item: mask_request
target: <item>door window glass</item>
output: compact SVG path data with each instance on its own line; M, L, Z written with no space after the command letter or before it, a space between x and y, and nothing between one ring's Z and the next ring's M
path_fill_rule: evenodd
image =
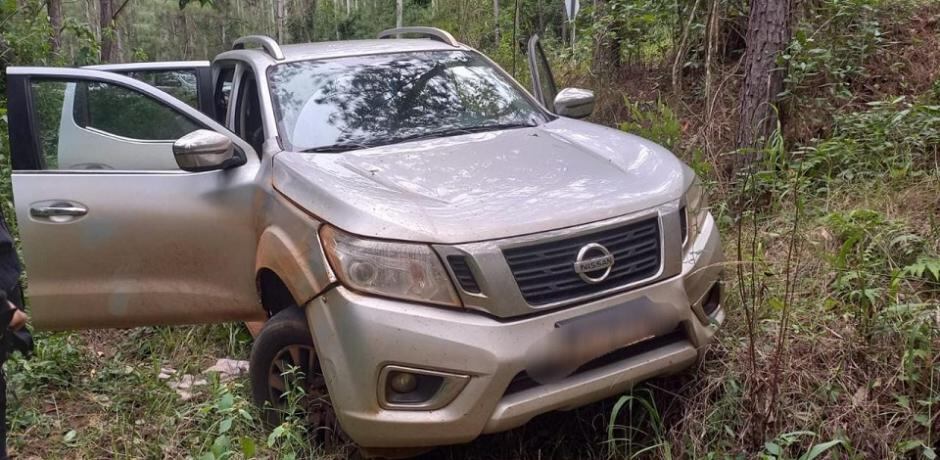
M80 127L89 128L129 139L156 141L172 141L199 128L195 124L182 114L148 96L126 88L101 82L87 81L74 82L75 93L73 109L74 120Z
M253 147L254 150L260 154L263 145L264 137L259 99L258 88L256 81L253 75L250 71L246 71L242 77L239 90L236 109L236 133Z
M226 117L231 98L231 93L235 71L235 67L222 68L218 77L214 91L215 117L218 122L224 125L226 124Z
M548 61L540 44L536 45L536 71L538 74L538 81L543 102L543 105L553 111L554 100L556 96L557 91L553 76Z
M157 88L167 93L193 107L198 109L198 81L195 69L178 69L176 70L155 70L133 71L127 72L126 75L132 78L139 80Z
M172 151L172 143L177 139L201 127L181 112L143 93L113 84L88 80L53 80L33 79L31 86L40 147L45 169L178 170Z
M60 132L59 128L63 109L63 102L68 83L61 81L34 81L32 83L33 107L38 128L39 147L47 169L58 169L58 161L57 156Z

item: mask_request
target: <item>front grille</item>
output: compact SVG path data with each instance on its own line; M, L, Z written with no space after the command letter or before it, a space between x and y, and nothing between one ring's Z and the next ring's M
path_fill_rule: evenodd
M524 299L531 305L544 305L590 295L652 277L658 272L661 264L661 240L657 216L645 220L564 239L504 250L503 252ZM608 277L600 283L593 284L583 281L573 267L581 248L590 243L597 243L607 248L614 257L614 263Z

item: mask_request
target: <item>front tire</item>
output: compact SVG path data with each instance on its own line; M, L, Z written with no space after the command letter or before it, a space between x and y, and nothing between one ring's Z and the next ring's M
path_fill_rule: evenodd
M249 371L252 395L255 403L262 409L264 421L270 426L279 425L293 411L294 415L304 417L311 427L311 434L320 445L326 448L338 447L345 443L329 397L327 386L319 364L313 340L303 310L298 307L289 307L277 313L264 326L256 338L251 351ZM297 384L301 385L303 392L297 391Z

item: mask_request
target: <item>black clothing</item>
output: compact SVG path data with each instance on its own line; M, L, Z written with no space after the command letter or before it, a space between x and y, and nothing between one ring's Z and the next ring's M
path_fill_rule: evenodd
M6 442L6 408L7 404L5 371L3 369L3 365L11 352L10 348L6 346L7 337L9 332L8 328L13 318L14 309L8 308L7 298L5 292L0 289L0 325L3 329L3 345L0 345L0 423L0 454L0 460L8 460L8 456Z
M24 303L19 281L21 269L14 241L0 210L0 335L0 380L0 460L8 460L6 445L6 384L3 365L13 351L20 351L25 354L30 352L32 348L32 342L28 331L24 329L14 332L9 329L15 310L9 306L8 300L19 309L24 309Z
M0 213L0 289L6 294L6 298L10 300L20 308L24 307L19 288L19 282L21 271L21 267L14 242L1 210Z

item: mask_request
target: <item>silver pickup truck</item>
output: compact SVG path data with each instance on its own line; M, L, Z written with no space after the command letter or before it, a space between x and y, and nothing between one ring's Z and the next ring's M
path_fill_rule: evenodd
M15 207L29 280L28 292L34 325L39 329L123 328L148 325L267 320L253 344L250 373L254 398L276 423L292 365L302 371L316 433L343 434L369 452L388 452L466 442L482 434L512 429L547 411L571 408L618 394L643 379L684 369L696 361L724 318L719 277L723 258L718 231L695 173L664 148L639 137L579 120L592 112L593 92L571 88L558 91L536 36L528 43L531 93L489 59L439 29L415 27L385 31L376 39L281 46L266 36L245 36L211 62L144 63L81 68L10 67L7 71Z

